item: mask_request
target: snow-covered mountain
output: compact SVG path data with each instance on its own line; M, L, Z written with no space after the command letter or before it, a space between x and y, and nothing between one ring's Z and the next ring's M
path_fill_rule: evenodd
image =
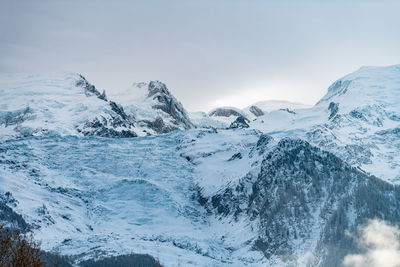
M50 76L36 75L1 75L0 80L0 127L1 131L0 138L11 138L32 136L55 135L65 136L69 135L115 137L137 137L135 130L135 118L125 113L122 107L116 103L107 99L105 92L101 93L82 76L74 73L66 74L55 74Z
M300 139L283 138L278 143L269 135L261 135L248 154L243 150L233 155L229 160L251 162L249 172L240 179L231 178L220 184L218 190L202 189L199 194L199 202L209 211L222 221L241 223L246 220L251 230L242 246L242 253L246 256L246 248L263 253L267 261L267 266L341 266L345 256L352 251L357 251L357 244L351 237L357 227L368 219L379 218L396 224L400 223L400 213L397 208L400 203L400 190L347 164L332 154L321 150Z
M223 131L207 130L176 131L166 135L126 139L91 137L32 137L7 141L1 144L0 170L1 196L15 213L22 214L25 223L29 225L45 250L70 255L78 255L77 260L131 253L147 253L159 258L162 263L173 266L220 266L305 265L334 266L343 259L348 247L355 251L355 244L346 238L346 231L352 232L357 225L374 216L400 224L398 188L351 167L335 156L297 139L276 140L255 130L232 129Z
M156 81L138 84L134 88L139 90L132 90L109 98L104 90L102 94L80 74L72 73L62 73L49 76L37 75L0 75L0 127L1 131L0 138L10 138L32 136L55 135L68 136L66 135L114 137L133 137L154 134L164 133L179 129L189 129L193 127L183 107L168 90L163 83Z
M243 109L243 111L251 116L259 117L267 113L275 110L286 109L293 110L298 109L302 109L312 107L309 105L303 104L301 103L293 102L278 100L269 100L265 101L261 101L257 102L250 106ZM262 112L263 114L260 113L260 109Z
M264 115L257 110L253 121L247 118L245 111L232 108L218 109L204 116L204 126L223 129L192 129L197 123L161 82L138 83L124 93L109 96L100 92L80 75L72 74L49 77L39 76L2 76L0 80L0 137L0 221L32 232L45 250L73 256L77 266L81 260L132 253L147 253L156 257L167 266L340 266L346 254L360 252L354 236L358 227L374 217L400 225L400 190L397 184L400 173L400 160L397 156L400 150L400 66L365 67L340 79L329 88L327 95L313 107L259 108ZM220 118L232 118L232 121L221 122Z
M328 92L314 107L307 109L300 109L293 112L282 110L274 111L260 117L255 121L251 123L251 128L260 130L277 138L288 137L294 137L301 138L323 149L334 153L354 166L358 166L382 179L396 183L400 182L400 158L396 156L400 148L399 130L400 124L400 65L384 67L363 67L357 71L342 78L329 87Z
M208 128L225 129L229 127L232 122L236 120L237 117L241 116L245 116L244 112L238 108L232 107L220 107L214 109L207 113L203 112L191 112L190 115L191 121L199 128Z
M269 100L267 101L260 101L254 104L243 109L239 109L234 107L219 107L212 110L208 113L202 112L194 112L190 113L190 117L192 121L197 127L202 128L212 128L223 129L228 128L240 115L250 121L254 120L258 117L262 116L272 111L277 110L283 110L292 111L295 109L301 109L308 108L311 106L303 104L294 102L274 100Z
M22 215L27 224L31 226L37 239L42 240L42 249L72 255L79 255L80 260L96 257L134 252L139 253L147 253L160 258L161 262L175 266L180 263L186 266L240 266L242 261L255 261L253 254L258 255L258 261L262 259L262 254L250 251L233 255L232 245L239 249L250 232L245 223L241 225L221 221L208 215L197 199L198 188L203 187L209 182L197 173L201 171L190 159L191 153L202 155L202 151L221 150L220 156L230 156L232 148L243 149L243 145L247 146L246 151L257 139L257 134L243 130L228 132L222 134L198 130L178 131L164 135L132 138L128 139L89 137L33 137L10 140L1 143L0 166L0 185L1 199L6 199L13 211ZM207 148L192 142L194 138L212 141ZM234 161L224 159L219 162L228 164L217 167L221 169L237 165ZM224 241L224 236L230 231L237 234ZM233 140L228 144L224 141L228 138ZM244 233L238 237L238 229ZM218 169L210 168L215 173Z
M181 130L190 129L194 127L188 116L186 111L183 106L170 92L164 83L157 81L151 81L148 83L142 82L133 84L132 87L120 93L109 95L117 102L121 104L128 113L133 115L140 122L139 125L143 127L147 127L154 130L150 133L155 134L166 133L175 130Z

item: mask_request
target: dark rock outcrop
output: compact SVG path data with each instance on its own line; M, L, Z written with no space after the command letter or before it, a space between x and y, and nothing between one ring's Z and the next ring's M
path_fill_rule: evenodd
M291 110L288 108L283 108L279 110L284 111L285 111L291 114L296 114L296 112L292 110Z
M88 82L85 77L79 74L80 79L76 82L76 86L78 87L82 87L85 91L85 95L88 96L96 95L99 99L101 99L105 101L107 101L107 100L105 92L104 90L103 93L100 93L96 88L96 87Z
M239 116L234 122L233 121L229 127L229 129L240 128L249 128L249 123L248 125L249 120L242 116Z
M154 133L158 134L167 133L175 130L184 129L190 129L195 127L190 120L188 115L181 103L171 94L165 84L158 81L152 81L148 84L144 83L139 84L140 88L144 86L148 87L147 97L157 101L151 108L165 112L168 117L164 117L157 116L154 120L148 119L137 119L131 114L126 113L123 107L116 102L107 99L105 92L101 93L80 74L80 79L76 82L76 86L81 87L85 90L85 95L89 97L94 96L108 103L111 109L114 113L106 116L100 115L94 119L85 123L77 127L78 131L84 135L89 136L93 135L105 137L136 137L135 126L141 126L146 128L150 131L144 130L147 134Z
M330 120L335 117L336 113L337 114L339 110L339 103L331 102L330 103L328 107L329 112L330 110L329 120Z
M119 115L121 116L121 118L125 120L128 119L128 115L125 112L122 106L112 101L109 101L109 103L111 107L111 109Z
M265 114L259 107L253 105L253 107L252 105L249 109L249 111L252 113L257 117L261 116Z
M266 150L259 174L250 173L236 183L230 184L213 196L206 198L202 196L200 202L206 209L220 217L232 216L235 220L242 216L246 217L256 225L257 238L251 240L254 249L263 252L266 258L277 256L286 261L295 260L297 247L292 244L303 243L318 236L314 248L315 262L311 262L311 266L340 266L345 255L355 252L359 252L356 242L349 237L348 233L355 233L357 226L363 224L369 219L377 218L397 224L400 223L400 188L369 175L349 165L331 153L323 151L302 140L285 138L280 141L274 148ZM260 141L260 147L264 143L270 143L265 136Z
M152 106L152 108L160 110L166 113L172 117L177 127L168 127L172 130L177 129L181 126L185 129L190 129L195 127L190 120L183 106L169 91L164 83L157 81L151 81L148 86L148 97L154 99L152 100L157 100L158 103ZM158 129L158 132L166 132L167 128L162 130Z
M100 115L91 120L86 122L82 125L77 125L77 131L81 133L85 136L95 136L115 138L119 138L138 137L134 130L135 126L135 118L131 115L127 115L124 110L122 106L113 101L107 99L105 91L102 93L99 92L94 85L90 84L82 75L79 75L80 79L76 82L76 86L81 87L85 90L85 95L88 97L95 96L100 99L108 103L110 107L114 114L108 114Z
M209 113L210 118L212 116L226 117L235 116L243 116L242 114L235 110L230 108L217 108Z
M238 153L236 153L233 155L232 156L229 160L228 158L228 161L233 161L238 159L242 159L242 155L239 151Z

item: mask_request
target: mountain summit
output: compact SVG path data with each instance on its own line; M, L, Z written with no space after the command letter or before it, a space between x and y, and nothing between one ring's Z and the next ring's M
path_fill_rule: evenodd
M7 138L52 135L58 135L62 136L73 135L112 137L132 137L165 133L175 130L189 129L194 127L181 103L172 95L164 84L158 81L136 84L133 89L119 95L107 96L105 91L100 92L81 75L74 73L63 73L49 76L39 75L0 75L0 93L2 97L0 101L0 120L1 138Z
M364 67L336 81L330 86L326 95L312 108L296 110L295 114L284 110L274 111L258 118L250 126L278 138L295 136L308 141L312 144L336 154L349 163L373 174L385 180L397 183L400 182L400 158L395 156L400 149L400 140L398 136L400 124L400 65L383 67Z
M137 83L122 93L111 95L100 91L80 74L64 74L49 76L23 75L1 75L0 83L0 223L33 233L42 243L42 249L71 256L74 266L80 266L84 261L134 253L155 255L164 264L191 266L307 266L328 267L341 266L348 255L364 253L356 238L360 227L376 219L400 225L400 104L400 66L384 67L365 67L336 81L328 90L327 95L313 107L290 106L286 103L272 103L249 107L248 111L231 108L220 108L210 114L202 113L189 116L182 105L162 82ZM203 122L204 128L197 127Z
M165 84L159 81L151 81L148 83L144 82L138 83L134 83L132 87L120 93L111 95L112 98L123 106L128 112L136 117L140 126L151 129L149 133L153 134L166 133L175 130L179 130L190 129L194 127L188 116L186 111L182 104L172 95Z

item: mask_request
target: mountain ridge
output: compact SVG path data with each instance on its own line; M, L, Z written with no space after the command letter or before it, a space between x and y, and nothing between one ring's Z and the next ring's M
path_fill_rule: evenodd
M398 102L400 86L400 66L396 65L382 68L372 67L363 68L340 79L331 86L323 100L309 108L279 108L249 119L239 112L239 116L223 112L218 116L198 115L208 127L196 128L197 123L163 83L156 81L135 84L125 92L115 96L100 91L79 74L48 76L0 77L0 135L0 222L29 230L40 240L45 251L74 256L76 266L85 261L132 253L154 255L164 264L192 266L342 266L346 255L363 252L353 237L357 229L373 218L400 225L400 191L399 187L400 161L397 156L400 149L400 106Z

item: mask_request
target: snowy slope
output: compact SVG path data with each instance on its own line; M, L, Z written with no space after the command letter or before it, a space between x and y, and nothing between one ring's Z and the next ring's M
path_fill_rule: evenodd
M400 224L400 211L394 207L400 205L400 190L350 167L332 154L320 150L299 139L277 141L254 130L234 129L229 130L198 130L178 131L164 135L133 138L129 139L90 137L33 137L0 142L0 200L9 192L14 200L13 210L18 213L31 225L36 238L42 241L43 249L69 255L76 255L78 260L130 253L149 253L168 266L303 266L312 259L314 265L327 260L332 250L326 250L331 239L345 242L344 233L373 215ZM340 258L347 250L340 250ZM334 243L336 249L340 249L339 243Z
M225 129L229 127L231 123L235 121L238 116L242 116L245 114L241 110L234 107L220 107L214 109L207 113L203 112L191 112L190 117L191 121L199 128L208 128Z
M249 107L245 108L245 110L249 109L251 106L255 106L259 107L262 111L267 112L269 112L280 109L285 109L287 108L291 110L308 108L311 106L302 103L294 102L279 100L268 100L264 101L260 101L255 103Z
M250 106L243 109L244 114L251 120L252 120L260 116L261 115L258 115L256 111L257 109L261 110L264 114L268 113L272 111L283 109L295 110L296 109L303 109L311 107L310 105L303 104L301 103L293 102L278 100L267 100L265 101L260 101L255 103Z
M256 119L258 117L273 111L282 109L291 111L295 109L302 109L309 108L309 105L293 102L286 101L272 100L265 101L260 101L254 104L243 109L239 109L234 107L219 107L212 110L208 113L202 112L190 112L190 118L194 125L200 128L209 128L226 129L240 116L244 117L251 121Z
M193 128L194 126L190 120L188 115L182 104L173 96L164 83L157 81L151 81L148 83L143 82L139 83L134 83L131 87L124 91L110 95L112 99L121 104L128 113L133 115L140 122L137 124L151 129L153 134L166 133L175 130L181 130Z
M163 83L156 81L145 83L136 84L128 90L118 95L107 96L105 92L101 93L81 75L74 73L63 73L46 76L42 75L0 75L0 86L0 138L7 138L27 136L56 135L64 136L69 135L92 135L108 137L131 137L160 134L176 130L190 129L194 127L181 103L172 95Z
M206 210L199 204L196 198L199 189L209 185L210 180L204 180L204 173L198 169L196 164L188 160L183 154L191 152L197 155L214 152L220 160L214 165L208 166L208 174L226 173L218 183L219 188L231 179L241 177L246 170L238 167L234 170L230 169L234 164L225 159L238 151L248 150L251 143L257 140L257 134L244 131L234 131L214 141L214 134L200 131L192 131L187 133L180 132L154 137L141 137L129 139L116 139L93 137L88 138L76 137L44 137L9 140L0 144L0 197L10 191L17 204L14 208L29 224L33 224L35 237L41 241L44 249L71 255L80 255L80 260L100 256L130 253L148 253L158 258L168 266L240 266L245 262L251 264L263 260L262 255L244 244L252 235L247 222L233 223L228 220L220 220L208 215ZM200 144L193 147L192 137L203 136L209 143L207 148ZM231 137L236 142L228 145L221 141L223 137Z
M125 114L116 103L107 100L104 91L101 95L93 85L89 84L84 77L75 73L63 73L49 76L37 75L0 75L0 138L8 138L28 136L53 135L90 135L128 137L136 136L134 130L133 119Z
M313 108L297 110L293 113L281 110L272 112L260 117L251 124L252 128L268 133L278 138L287 137L297 137L307 140L313 144L332 152L353 165L357 166L385 180L396 183L400 182L400 159L397 155L400 148L399 130L400 126L400 65L384 67L364 67L338 80L328 89L328 93Z
M397 225L400 221L400 213L397 208L400 203L400 189L378 179L350 166L332 154L321 150L300 139L283 138L276 144L270 136L262 135L252 151L263 155L259 170L247 174L241 179L233 180L223 189L211 196L204 195L199 197L203 205L221 219L229 218L239 222L244 218L249 219L257 237L249 240L254 250L263 252L269 266L341 266L346 255L352 251L358 251L357 242L351 238L357 226L369 219L377 218L389 221Z
M400 160L397 156L400 149L400 66L365 67L340 79L329 88L326 96L312 108L272 110L251 122L249 129L193 129L185 110L161 82L139 83L124 93L110 97L99 92L80 75L72 74L51 76L2 76L0 83L0 202L22 216L46 250L77 256L77 260L131 253L147 253L158 258L167 266L323 266L339 266L347 251L356 251L356 245L347 235L367 219L376 217L396 224L400 224L400 189L368 174L364 170L393 183L399 183ZM162 133L173 129L182 129L162 135L131 138L103 138L108 137L126 137L127 133L142 135ZM205 122L213 116L206 115ZM223 117L225 110L216 117Z

